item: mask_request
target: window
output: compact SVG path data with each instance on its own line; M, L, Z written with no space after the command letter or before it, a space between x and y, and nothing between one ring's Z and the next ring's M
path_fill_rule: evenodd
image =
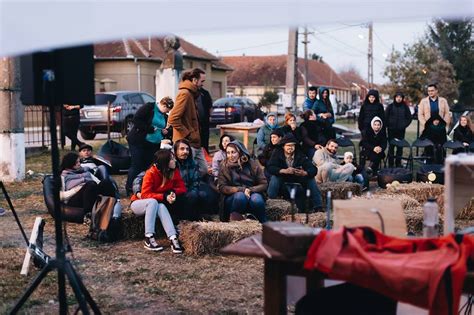
M135 104L143 104L143 101L139 94L131 94L129 95L130 103Z
M95 104L98 105L103 104L107 104L108 102L113 103L117 97L115 96L117 95L109 94L96 94L95 97Z
M147 94L141 94L142 97L145 103L154 102L155 102L155 98L154 98L151 96Z
M211 95L215 98L221 98L222 96L222 82L214 81L212 82L211 91Z

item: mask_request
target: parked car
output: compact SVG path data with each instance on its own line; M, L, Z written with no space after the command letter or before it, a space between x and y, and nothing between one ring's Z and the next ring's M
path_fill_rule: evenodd
M80 111L80 132L83 139L88 140L94 139L97 133L107 133L108 116L108 103L110 103L110 132L120 132L125 136L133 126L133 116L140 107L146 103L151 102L155 102L155 98L147 93L136 91L113 91L109 92L95 93L95 105L85 105Z
M256 103L249 99L244 97L231 97L227 98L221 98L216 100L213 104L211 112L210 121L211 124L220 124L242 122L246 121L251 122L258 118L259 119L263 119L264 115L262 111L259 108Z

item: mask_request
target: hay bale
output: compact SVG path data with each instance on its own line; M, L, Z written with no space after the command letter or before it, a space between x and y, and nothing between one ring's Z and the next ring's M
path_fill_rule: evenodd
M291 213L291 204L289 201L282 199L268 199L266 202L266 216L269 221L280 221L282 217L286 215Z
M419 202L415 199L405 194L397 194L381 193L372 194L374 198L382 199L395 200L400 200L402 205L403 210L404 209L415 209L421 206ZM352 199L368 199L368 197L366 196L356 196Z
M324 206L326 204L326 200L327 192L329 191L333 192L331 194L333 200L336 199L347 199L347 194L350 190L353 196L360 196L362 191L362 187L360 184L349 182L325 182L327 183L317 184L321 192Z
M262 231L262 227L259 222L251 220L243 220L245 221L223 222L190 222L184 221L179 224L180 234L180 239L185 249L185 253L194 255L217 254L221 248L246 237L253 235Z
M456 218L457 219L465 221L468 220L474 220L474 198L471 198L471 199L468 203L458 214Z
M429 197L433 197L437 198L437 202L440 208L440 212L443 213L444 207L444 186L439 184L434 184L419 182L413 182L406 184L401 184L397 186L392 186L388 188L385 192L391 194L405 194L415 199L422 205L426 202ZM383 194L385 191L380 191L379 194Z
M326 219L326 213L322 212L318 212L316 213L310 213L309 216L308 225L312 227L314 227L325 228L327 220ZM305 224L306 220L306 214L301 213L297 213L296 215L295 213L295 222ZM287 221L291 222L293 217L289 214L282 217L282 221ZM333 224L332 215L331 217L331 225Z
M126 239L140 239L144 238L145 231L145 227L144 220L145 216L137 216L129 209L124 210L122 214L123 238ZM158 237L167 236L163 228L158 216L157 217L155 226L156 236Z

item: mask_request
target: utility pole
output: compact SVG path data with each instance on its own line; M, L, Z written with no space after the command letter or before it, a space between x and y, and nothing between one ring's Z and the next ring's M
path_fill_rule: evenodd
M291 106L293 113L296 109L297 91L297 86L298 82L297 77L297 67L298 59L297 55L298 41L298 27L291 27L289 30L288 53L287 61L286 84L286 93L291 94Z
M25 147L24 124L24 109L20 101L20 65L19 58L14 58L0 57L0 153L0 180L7 181L18 181L24 179L25 175Z
M373 22L369 22L368 25L369 30L368 43L368 82L369 88L373 88Z
M305 65L304 69L305 85L305 95L309 94L308 93L308 45L310 42L308 39L308 35L313 33L308 31L306 26L303 35L304 35L304 39L302 42L304 45L304 53Z

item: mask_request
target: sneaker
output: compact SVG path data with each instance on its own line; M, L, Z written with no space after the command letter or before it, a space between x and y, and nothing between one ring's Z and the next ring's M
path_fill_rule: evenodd
M3 208L0 208L0 216L3 216L6 212L7 211Z
M150 236L152 237L145 237L144 246L145 249L153 251L161 251L164 249L161 245L160 247L156 242L154 238L154 236Z
M172 252L178 254L183 253L183 249L178 239L176 238L172 238L171 240L170 238Z

